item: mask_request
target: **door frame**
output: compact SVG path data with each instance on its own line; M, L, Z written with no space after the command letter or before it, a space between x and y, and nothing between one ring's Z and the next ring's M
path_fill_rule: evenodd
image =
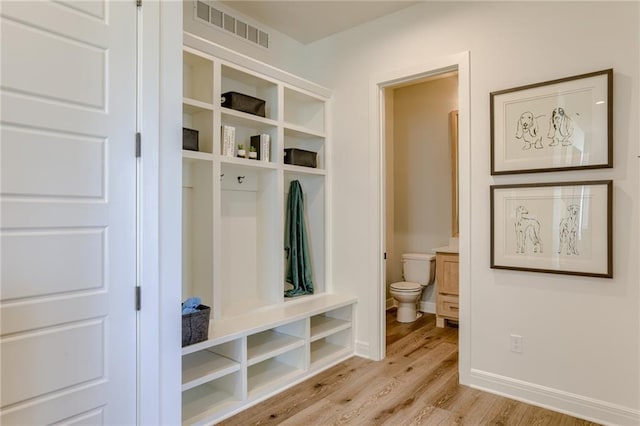
M179 304L181 299L181 203L176 203L181 197L181 163L182 83L182 2L165 2L143 1L138 10L138 50L141 56L138 60L137 72L139 81L138 129L143 137L139 172L138 278L142 296L137 328L137 376L138 424L181 424L181 325Z
M377 360L385 358L386 310L386 265L384 260L386 223L385 210L385 108L384 89L399 85L421 80L427 77L453 71L458 71L459 147L459 190L460 304L459 335L459 375L461 384L468 384L470 379L471 324L469 320L470 312L471 271L470 230L470 91L470 52L466 51L454 55L432 59L412 67L378 74L373 76L370 82L370 133L372 140L372 148L370 152L370 177L371 181L370 212L376 212L371 223L370 234L374 236L374 243L369 254L375 267L373 274L378 287L373 296L373 302L368 317L376 319L376 333L372 334L371 357Z

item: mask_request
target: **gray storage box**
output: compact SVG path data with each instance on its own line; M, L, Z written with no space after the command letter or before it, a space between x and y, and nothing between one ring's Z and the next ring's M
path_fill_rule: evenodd
M209 320L211 311L210 307L203 305L199 305L197 308L197 312L182 315L182 347L204 341L208 339Z

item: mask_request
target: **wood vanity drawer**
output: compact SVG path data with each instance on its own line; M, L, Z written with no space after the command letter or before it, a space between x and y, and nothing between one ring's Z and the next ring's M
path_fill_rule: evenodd
M457 319L460 316L458 315L459 309L459 300L458 296L449 295L445 295L439 294L437 298L437 313L438 315Z

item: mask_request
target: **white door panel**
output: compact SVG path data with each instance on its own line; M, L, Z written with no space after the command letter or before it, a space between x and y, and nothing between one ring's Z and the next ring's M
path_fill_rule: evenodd
M1 52L0 229L0 346L1 355L0 424L102 424L125 425L136 423L136 315L134 304L136 277L136 166L134 145L136 126L136 1L42 2L0 1L1 27Z
M105 90L107 81L107 48L100 48L65 37L27 25L8 20L4 20L2 33L3 39L20 40L20 44L9 43L3 54L12 60L2 63L2 72L3 84L17 91L38 97L54 99L66 103L81 105L104 110L106 106ZM45 73L41 67L47 65ZM25 44L30 49L24 49Z
M59 196L103 198L105 188L106 140L76 135L4 126L1 131L0 138L4 141L2 147L3 156L0 160L0 188L3 194L55 195ZM23 167L28 162L32 167ZM38 170L37 174L32 173L32 170ZM54 157L58 161L50 161Z
M86 290L105 289L105 232L102 228L92 229L81 228L50 231L28 232L21 231L15 232L5 231L0 235L3 252L3 267L1 272L2 286L0 290L0 298L5 301L36 296L42 296ZM38 265L37 269L32 265Z

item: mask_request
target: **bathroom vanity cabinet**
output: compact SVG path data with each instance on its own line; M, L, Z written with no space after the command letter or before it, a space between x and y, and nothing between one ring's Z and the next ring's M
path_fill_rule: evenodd
M437 284L436 305L436 323L437 327L444 327L447 321L453 321L457 322L459 319L459 256L457 252L442 252L438 251L436 254L436 280Z
M238 54L185 32L183 52L183 127L198 131L198 151L183 150L183 225L182 230L183 264L182 289L183 299L197 295L212 311L208 340L183 348L182 415L184 424L211 424L235 413L353 355L355 297L341 295L327 283L328 140L326 126L327 105L332 94L329 90ZM284 233L287 193L291 180L300 180L303 191L315 291L313 295L286 298ZM249 147L252 136L267 135L270 142L268 161L237 157L235 152L225 151L224 126L233 128L236 143ZM266 101L265 117L222 107L221 95L227 92L236 92ZM317 168L285 164L283 154L287 147L317 152Z

